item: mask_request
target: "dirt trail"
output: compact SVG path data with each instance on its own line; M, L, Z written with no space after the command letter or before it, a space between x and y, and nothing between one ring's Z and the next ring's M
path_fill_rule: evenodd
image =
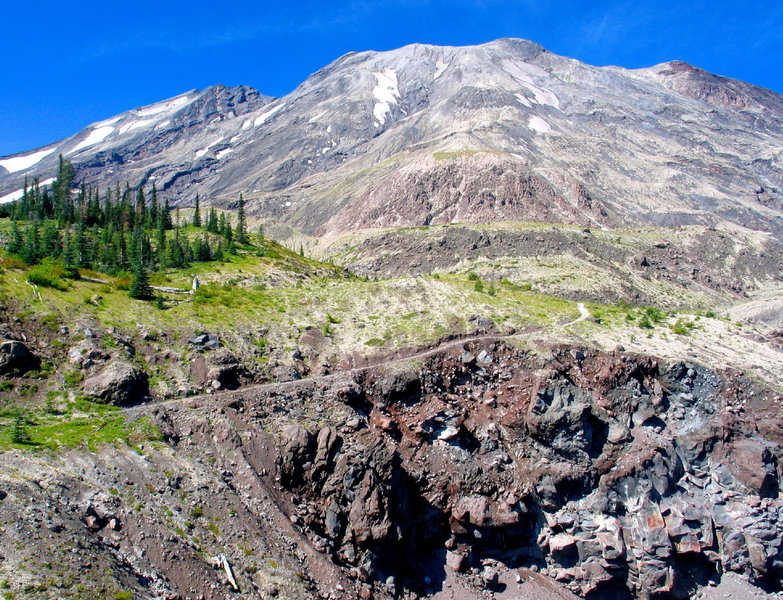
M398 357L364 366L336 372L328 375L312 376L286 382L273 382L249 385L238 389L190 396L155 402L140 404L124 409L125 414L132 415L146 412L157 407L189 402L210 401L219 400L223 398L231 399L238 396L250 393L277 392L287 391L305 386L334 381L338 379L384 367L418 359L427 358L460 346L473 342L498 341L524 337L531 332L527 331L523 333L505 334L489 334L466 337L444 343L437 346L414 354Z
M562 327L568 327L580 322L590 317L590 313L583 303L579 302L577 306L580 312L580 316L576 319L561 326Z

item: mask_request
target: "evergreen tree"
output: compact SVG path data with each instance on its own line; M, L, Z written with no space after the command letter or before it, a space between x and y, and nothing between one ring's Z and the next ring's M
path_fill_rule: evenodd
M166 199L164 207L162 212L164 223L164 227L167 231L173 229L173 225L171 216L171 212L170 205L168 199Z
M245 210L245 202L242 194L240 194L236 230L236 242L239 244L247 244L247 232Z
M11 226L11 236L6 249L12 254L19 254L23 247L24 242L23 241L22 233L19 227L18 221L14 219Z
M129 291L129 295L131 298L143 300L148 300L153 298L153 291L149 282L149 277L146 270L139 260L133 266L133 279Z
M211 207L208 216L207 225L206 227L207 231L214 234L218 234L218 220L216 211L214 207Z
M72 236L69 230L65 230L65 241L63 255L63 260L67 276L73 278L78 278L77 251L76 245Z
M192 222L194 227L198 227L200 228L202 224L200 212L200 202L199 195L200 194L196 193L195 202L195 208L193 216L193 220Z
M11 434L11 440L13 443L20 444L26 443L32 440L27 428L27 419L25 414L21 411L18 411L14 418Z
M141 225L146 225L147 223L148 215L146 203L146 199L143 191L143 187L140 185L137 191L136 202L136 222Z
M153 181L153 185L150 198L149 225L152 226L157 227L158 221L159 207L157 197L157 191L155 183Z

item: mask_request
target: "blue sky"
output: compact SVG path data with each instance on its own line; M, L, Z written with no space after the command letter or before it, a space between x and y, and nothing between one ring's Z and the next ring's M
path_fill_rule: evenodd
M635 69L677 58L719 74L745 80L783 93L783 0L659 2L648 1L502 0L312 0L300 1L200 0L72 1L30 0L26 2L5 2L0 9L0 155L24 151L71 135L89 123L196 88L202 89L212 84L249 85L275 97L289 92L311 73L350 50L387 50L415 42L450 45L476 44L503 37L519 37L534 40L554 52L597 65L613 64Z

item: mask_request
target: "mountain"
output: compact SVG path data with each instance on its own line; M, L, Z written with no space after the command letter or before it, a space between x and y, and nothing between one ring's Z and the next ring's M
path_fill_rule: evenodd
M783 231L783 97L766 89L714 75L678 61L638 70L592 66L551 53L531 41L504 39L478 46L443 47L415 44L394 51L350 53L312 75L290 94L276 100L249 88L212 87L202 92L194 91L93 124L70 138L32 151L0 159L0 201L14 198L26 177L51 178L58 153L75 163L78 179L103 186L127 181L132 185L156 183L177 206L189 206L198 192L206 203L230 208L242 192L253 215L273 218L310 234L326 235L373 227L412 226L457 222L540 221L607 227L733 223L779 236Z

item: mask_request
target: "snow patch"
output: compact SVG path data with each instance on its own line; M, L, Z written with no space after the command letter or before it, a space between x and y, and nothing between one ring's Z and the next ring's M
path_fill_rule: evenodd
M165 120L157 125L155 128L156 130L165 128L166 127L169 125L170 125L171 121L169 120Z
M195 153L198 158L203 157L209 150L211 148L221 142L224 138L222 137L217 139L211 143L205 148L201 150L200 150Z
M309 123L313 123L316 122L322 117L327 114L328 111L324 111L309 119Z
M396 105L400 96L398 88L397 72L392 69L387 69L385 72L374 72L377 81L377 85L373 90L373 95L378 101L375 105L373 111L375 118L379 125L383 125L390 110L392 105Z
M12 173L30 168L44 158L57 150L57 148L53 148L48 150L43 150L23 156L15 157L3 160L0 160L0 165L10 173Z
M323 153L321 154L326 154L330 149L330 147L324 147L321 152Z
M551 106L559 109L559 100L555 94L537 86L529 84L525 86L534 93L536 101L541 104Z
M251 128L253 123L253 120L251 119L247 119L243 124L241 129L244 131Z
M329 133L331 133L332 129L332 127L330 124L327 128L326 132Z
M515 96L518 101L525 106L529 108L533 106L532 105L524 95L520 93L516 93Z
M0 204L3 204L15 201L21 199L21 198L25 190L21 189L0 197ZM39 186L42 187L50 184L54 182L55 178L53 177L40 182L39 181Z
M518 81L522 82L525 88L532 92L535 96L535 102L553 107L559 109L559 100L555 94L536 85L533 77L543 78L552 77L545 70L535 65L524 62L517 62L509 60L504 60L502 64L503 69Z
M433 79L438 79L445 71L448 68L449 64L440 60L436 61L436 71L434 75Z
M135 110L135 114L142 117L157 115L161 113L175 110L184 106L192 102L192 99L186 95L180 96L166 102L155 104Z
M529 127L534 130L541 133L547 133L551 132L551 126L547 121L540 117L532 114L529 118Z
M267 111L256 118L253 122L253 126L258 127L266 121L285 106L285 103L281 103L281 104Z
M89 135L70 151L65 154L69 155L75 153L83 149L96 144L102 141L116 130L113 126L104 126L92 130Z
M141 119L143 120L133 121L125 124L119 128L119 134L123 134L134 129L143 128L155 123L156 119Z
M216 153L215 157L217 158L215 159L221 159L231 153L235 149L231 148L226 148Z
M118 116L113 118L96 123L91 126L94 128L98 128L104 126L112 125L114 124L122 118L122 116Z

